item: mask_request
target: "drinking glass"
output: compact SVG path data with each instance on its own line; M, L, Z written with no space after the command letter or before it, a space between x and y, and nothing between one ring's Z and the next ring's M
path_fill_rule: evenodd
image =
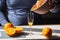
M30 35L31 33L31 28L33 24L34 18L34 14L31 10L30 13L28 15L28 24L30 28Z

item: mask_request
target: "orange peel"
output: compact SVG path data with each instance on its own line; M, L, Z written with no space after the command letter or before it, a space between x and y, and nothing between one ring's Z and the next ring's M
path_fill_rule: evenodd
M22 33L23 28L21 27L17 27L15 28L16 32L17 33Z
M9 36L14 36L14 35L16 32L14 28L7 28L5 31L5 33Z

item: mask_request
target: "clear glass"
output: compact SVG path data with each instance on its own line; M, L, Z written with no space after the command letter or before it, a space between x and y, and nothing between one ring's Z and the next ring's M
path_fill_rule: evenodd
M28 24L30 28L30 34L33 34L31 32L31 28L33 24L34 18L34 14L31 10L30 13L28 15Z

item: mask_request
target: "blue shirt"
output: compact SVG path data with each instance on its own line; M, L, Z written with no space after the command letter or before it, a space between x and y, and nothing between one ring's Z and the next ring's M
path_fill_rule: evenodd
M27 21L27 16L32 6L35 4L36 0L8 0L2 1L2 2L1 4L1 0L0 1L0 5L1 5L4 5L2 4L6 2L7 6L8 10L7 8L8 15L9 16L7 16L10 22L14 24L12 25L18 25L25 24ZM1 10L0 12L0 22L3 26L7 21L5 17L3 12ZM0 7L1 8L3 7L0 6Z

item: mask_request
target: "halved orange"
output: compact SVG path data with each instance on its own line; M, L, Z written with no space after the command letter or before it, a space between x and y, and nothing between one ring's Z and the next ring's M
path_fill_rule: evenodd
M38 9L46 3L46 0L37 0L37 2L32 6L31 11L34 11Z
M52 29L48 27L45 27L42 31L42 35L48 38L52 36Z
M17 33L22 33L23 28L21 27L17 27L15 28L16 32Z
M5 33L9 36L14 36L14 35L16 32L14 28L7 28L5 31Z
M12 27L14 27L12 23L9 22L4 25L4 29Z

